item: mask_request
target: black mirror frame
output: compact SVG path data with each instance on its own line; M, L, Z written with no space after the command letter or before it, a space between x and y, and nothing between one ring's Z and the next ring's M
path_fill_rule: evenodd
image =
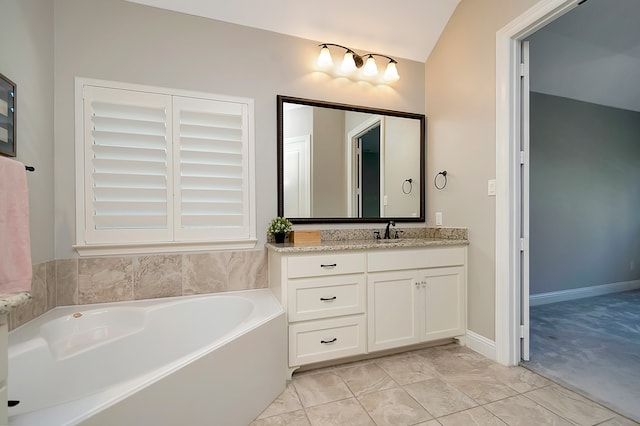
M284 217L284 174L283 153L284 131L284 103L291 103L349 111L392 116L420 120L420 171L421 177L420 200L420 217L391 217L369 218L332 217L312 218L288 218L293 224L368 223L385 223L389 221L402 222L425 222L425 201L426 187L425 178L426 124L426 118L425 114L419 114L351 105L279 95L277 95L277 169L278 199L278 216Z
M0 125L6 129L8 139L7 140L6 146L0 146L0 155L11 157L16 157L17 152L16 129L16 125L17 121L16 116L16 100L17 96L16 91L16 84L8 78L2 74L0 74L0 96L3 98L7 97L7 115L0 115Z

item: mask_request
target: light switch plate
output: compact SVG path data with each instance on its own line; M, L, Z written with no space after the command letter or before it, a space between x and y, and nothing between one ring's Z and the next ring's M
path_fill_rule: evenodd
M442 212L436 212L435 215L435 222L436 226L442 226Z
M495 196L496 194L496 180L494 179L490 179L492 180L488 180L488 196Z

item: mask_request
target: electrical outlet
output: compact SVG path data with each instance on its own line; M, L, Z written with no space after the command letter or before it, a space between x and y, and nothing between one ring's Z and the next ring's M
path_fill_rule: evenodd
M442 226L442 212L436 212L435 215L435 222L436 226Z
M635 263L632 259L632 261L630 261L630 266L629 264L630 270L631 271L635 270Z

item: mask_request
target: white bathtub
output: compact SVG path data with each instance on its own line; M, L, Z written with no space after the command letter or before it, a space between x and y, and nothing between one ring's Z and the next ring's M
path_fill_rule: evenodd
M274 399L284 390L286 377L286 329L283 309L268 289L218 294L57 308L9 333L9 365L8 384L9 400L19 400L20 404L9 409L9 425L106 425L125 424L148 425L247 425Z

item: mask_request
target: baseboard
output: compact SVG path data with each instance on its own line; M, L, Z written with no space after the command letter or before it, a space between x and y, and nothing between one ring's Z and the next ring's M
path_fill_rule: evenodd
M471 349L481 354L490 359L495 361L497 359L496 354L496 348L495 341L489 339L474 332L467 330L466 335L466 346Z
M640 289L640 280L621 282L573 289L542 293L529 296L529 302L530 306L536 306L565 301L613 293Z

